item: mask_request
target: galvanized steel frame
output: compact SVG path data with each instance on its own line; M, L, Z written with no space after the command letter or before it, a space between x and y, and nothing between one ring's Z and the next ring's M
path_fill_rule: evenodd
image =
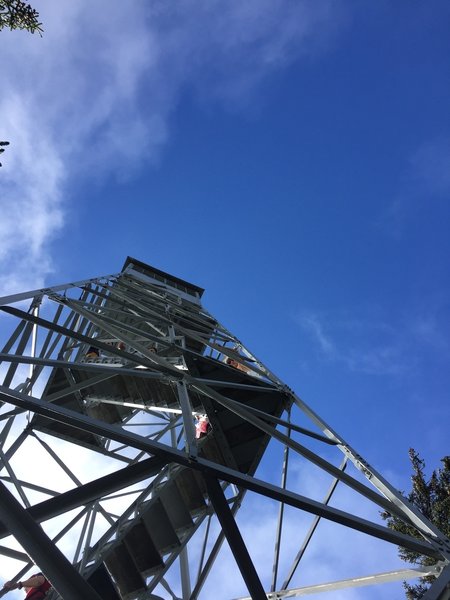
M178 464L204 473L211 503L223 527L204 569L200 571L192 592L186 563L182 575L185 600L197 598L225 536L228 540L253 597L262 597L262 587L233 518L246 490L251 490L287 505L294 506L315 515L312 527L292 566L291 572L279 591L275 592L276 576L267 598L280 598L305 595L306 588L286 590L290 579L320 519L324 518L386 541L435 558L438 563L433 572L437 578L426 600L445 600L450 577L448 565L450 558L450 542L323 420L249 351L241 342L202 308L197 296L188 310L180 301L181 295L168 286L161 286L129 268L123 273L1 298L1 305L31 300L29 311L2 305L1 310L20 321L0 354L0 363L9 364L0 391L0 399L13 408L0 415L0 422L5 422L4 434L0 442L4 468L24 440L25 434L20 434L7 450L2 451L15 417L24 411L45 416L120 443L122 448L133 448L140 452L131 460L106 444L102 450L105 455L129 464L112 476L104 477L31 507L23 490L31 485L17 480L13 471L1 479L13 485L26 508L21 509L17 500L11 504L37 523L77 507L83 506L159 473L166 473L166 465ZM320 503L285 489L285 480L281 488L198 456L191 416L190 391L234 413L335 478L332 490L339 480L385 510L410 522L420 531L423 541L409 537L327 505L332 492ZM50 403L68 394L76 393L95 382L104 381L119 374L169 382L177 387L187 452ZM179 350L181 356L195 356L196 352L186 348L184 336L205 345L210 360L239 359L257 380L247 376L245 383L211 380L191 375L149 351L147 346L136 340L139 335L144 343L157 342L164 347ZM271 393L276 390L285 395L322 433L316 432L241 404L225 394L230 389L245 389ZM93 375L87 381L74 384L44 400L32 396L32 391L45 368L81 369ZM375 486L373 490L291 437L291 431L313 438L338 449ZM100 330L124 342L138 354L122 351L96 340L96 346L118 359L105 364L80 362L80 345L92 343L91 333ZM63 575L78 591L79 574L68 564L58 565ZM58 306L52 320L44 318L38 308L46 297ZM218 481L239 486L235 499L226 500ZM13 390L11 386L21 365L29 365L29 376ZM154 335L118 318L127 318L131 315L152 327ZM12 507L10 515L7 509L2 519L12 533L20 536L12 525ZM36 357L36 335L38 330L48 332ZM173 321L179 315L196 326L196 331ZM33 550L23 546L33 556L42 539L32 534ZM372 576L372 583L381 582L395 575L380 574ZM0 554L18 557L18 552L0 546ZM73 289L82 289L79 300L67 296ZM58 578L51 564L46 564L57 587ZM58 323L65 310L69 312L63 324ZM274 550L274 570L278 562L278 549ZM171 333L164 340L161 336L164 327ZM288 428L286 435L277 429L278 424ZM360 577L345 585L361 585ZM116 308L105 307L104 300L114 303ZM8 528L2 527L0 537L4 537ZM98 560L94 543L93 560ZM122 517L133 513L134 505ZM135 408L152 412L147 406ZM31 354L26 356L26 350L31 344ZM195 527L200 528L203 519L199 519ZM62 342L57 358L54 352ZM142 456L151 454L152 458L142 460ZM64 598L72 598L65 589ZM211 335L211 321L216 325ZM418 576L411 569L408 576Z

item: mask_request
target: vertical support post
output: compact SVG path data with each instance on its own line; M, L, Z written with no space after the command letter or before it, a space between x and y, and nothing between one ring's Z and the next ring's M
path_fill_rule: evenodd
M182 588L182 596L183 600L188 600L191 595L190 574L189 569L188 553L186 545L181 551L179 556L180 558L180 572ZM177 442L175 429L173 426L170 430L172 447L177 448Z
M36 353L37 331L38 326L37 323L34 323L32 332L31 349L31 357L35 359ZM29 395L33 395L32 392L32 385L33 377L35 366L33 363L30 363L29 372L29 377L31 384L29 390ZM32 312L33 316L38 317L39 313L39 305L35 305Z
M189 568L188 553L186 545L180 552L180 568L182 588L182 596L183 600L187 600L191 597L191 593L190 576Z
M62 553L48 537L43 530L13 496L2 482L0 482L0 519L16 539L39 566L51 582L54 587L64 600L101 600L100 596L96 593L76 570Z
M284 503L281 501L279 508L279 512L277 529L274 552L274 558L271 591L273 592L276 590L278 571L280 549L281 541L282 529L284 514ZM288 463L289 457L289 446L285 444L284 451L284 457L282 469L281 488L286 489ZM290 428L286 428L286 434L290 439L291 433ZM289 409L288 420L290 423L290 411Z
M442 571L438 578L433 582L428 590L423 596L423 600L450 600L450 564L448 564Z
M206 545L206 539L207 533L205 533L205 540L200 563L196 583L192 594L192 598L197 598L204 584L206 579L210 572L224 541L225 537L223 528L219 533L214 544L209 553L209 555L204 566L203 567L203 562ZM241 490L235 501L231 509L231 514L234 516L240 507L246 491ZM208 532L209 530L210 521L208 524Z
M192 407L190 402L186 384L182 381L177 382L177 387L182 413L187 448L189 456L195 460L197 457L197 446L195 436L195 430L193 422Z
M217 479L204 473L203 474L207 489L208 494L236 561L242 576L246 584L252 600L267 600L267 597L247 549L229 507L222 489Z

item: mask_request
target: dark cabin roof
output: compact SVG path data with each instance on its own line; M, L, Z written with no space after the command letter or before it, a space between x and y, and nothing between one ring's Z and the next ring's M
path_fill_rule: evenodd
M142 273L157 280L166 282L174 288L183 290L192 295L201 298L205 290L200 287L160 270L149 265L132 257L128 256L122 269L122 272L126 271L129 266L138 272Z

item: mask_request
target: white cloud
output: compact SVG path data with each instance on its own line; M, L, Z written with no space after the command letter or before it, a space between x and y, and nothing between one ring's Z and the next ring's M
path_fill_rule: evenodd
M326 356L331 358L335 356L335 345L328 335L324 333L324 325L320 320L318 315L310 312L308 313L302 312L297 319L300 326L310 334L318 345L320 349L324 354Z
M393 236L397 238L401 237L407 224L414 218L421 214L424 209L429 211L431 204L436 211L442 201L448 201L450 194L450 139L440 138L426 141L411 154L407 162L397 193L379 221L382 227Z
M446 294L434 294L430 292L412 305L403 305L401 315L385 306L377 308L366 306L352 312L337 309L300 311L293 317L307 340L311 340L312 344L309 349L315 351L315 359L340 364L350 371L376 375L402 376L407 374L413 376L428 368L428 361L432 360L435 366L443 366L447 364L450 354L450 342L446 328L449 301ZM314 357L314 351L309 357Z
M1 174L3 181L0 203L2 214L0 225L0 259L4 265L11 261L14 268L8 269L3 268L2 279L2 292L22 289L22 275L26 272L28 281L35 287L40 287L42 275L50 271L50 263L45 248L52 236L61 226L63 222L61 207L61 186L63 174L63 165L48 131L43 131L41 136L36 135L35 124L23 98L17 93L12 93L9 99L9 105L5 107L4 98L0 102L5 136L14 141L14 146L8 148L8 154ZM20 156L15 152L14 147L20 147Z
M144 163L154 164L169 136L169 119L185 87L195 89L201 101L219 101L228 107L245 105L268 75L303 56L323 51L343 23L342 2L279 1L255 0L244 3L234 0L225 4L217 0L187 1L182 3L138 2L125 6L117 0L92 2L77 0L69 3L44 3L38 6L45 31L42 38L21 32L2 31L2 90L0 101L2 120L1 138L12 142L3 155L0 239L0 255L2 259L2 293L41 286L52 265L50 244L67 225L68 200L79 202L78 198L70 196L71 184L84 177L93 180L112 174L120 180L129 176Z
M358 316L351 316L343 311L301 311L294 319L303 330L309 335L319 352L319 358L340 363L346 366L349 370L362 372L375 375L398 375L410 371L416 363L415 351L409 345L411 334L408 327L398 323L391 325L381 317L375 315L362 313Z

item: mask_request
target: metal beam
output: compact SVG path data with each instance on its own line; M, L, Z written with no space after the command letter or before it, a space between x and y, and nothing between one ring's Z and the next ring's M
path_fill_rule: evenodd
M275 540L273 565L272 572L271 592L275 590L277 586L277 582L282 535L284 516L284 503L279 503L279 510L277 528ZM282 490L286 489L288 465L289 463L289 446L284 446L282 470L281 483ZM288 428L287 432L290 436L290 431ZM289 411L288 417L290 417L290 413Z
M329 445L338 445L335 441L330 438L294 424L260 410L254 407L246 405L241 402L227 398L229 401L241 406L246 410L247 410L264 420L273 423L284 426L286 428L290 431L295 431L323 442ZM269 391L277 391L273 389ZM206 381L202 382L206 384Z
M236 523L229 507L222 489L217 479L206 474L203 474L209 497L212 503L218 519L224 532L231 550L234 556L242 576L250 593L252 600L266 600L266 596L265 592Z
M20 552L4 546L0 546L0 554L19 561L26 562L30 559L29 558L28 555L22 552Z
M393 506L391 512L395 514L400 514L401 518L407 517L415 527L422 532L424 537L432 542L436 539L443 552L450 558L450 541L425 517L417 510L415 506L406 499L379 473L371 466L346 442L298 396L259 360L254 358L274 383L279 385L280 390L290 395L296 404L322 431L325 435L338 444L339 448L365 476L375 488L379 490L390 502ZM219 323L217 326L232 337L231 333ZM210 315L205 309L205 315Z
M116 376L116 373L106 372L96 376L80 382L75 384L69 384L69 386L60 391L43 397L49 402L53 402L68 395L82 390L88 387L93 386L98 383L103 382ZM66 364L67 370L70 371L70 366Z
M0 519L7 526L11 533L43 571L54 587L64 600L101 600L100 596L96 593L76 570L58 548L48 537L40 527L0 481Z
M198 452L195 429L193 423L193 411L186 385L184 382L177 382L177 388L179 401L181 406L184 429L186 447L191 459L195 460L197 458Z
M315 531L320 521L320 517L316 516L313 521L297 554L286 578L281 588L282 590L286 590L304 554ZM329 502L336 488L339 481L338 479L334 479L323 501L323 504L328 505ZM348 457L344 457L344 459L340 466L343 471L346 467Z
M113 330L113 335L119 335L123 340L136 348L142 355L138 355L117 349L96 339L95 344L99 349L114 355L131 363L153 369L157 366L160 370L164 370L176 377L181 378L182 376L178 370L167 363L162 364L161 360L154 356L144 347L122 335L113 328L106 328L98 318L93 314L86 311L73 308L67 299L58 298L58 301L68 306L77 313L88 317L90 321L109 332ZM81 334L70 329L56 324L40 317L36 317L12 306L0 306L0 310L8 314L15 316L31 323L35 323L47 329L53 330L66 336L71 339L75 339L88 345L92 344L93 340L91 337ZM65 362L65 368L70 364L75 364Z
M448 600L450 597L450 565L447 565L443 570L440 575L423 596L421 600Z
M386 510L404 519L405 514L395 505L375 491L344 472L308 448L290 438L250 412L246 407L222 395L207 387L192 383L192 387L201 393L209 397L272 437L286 445L326 472L345 483L351 488ZM189 376L184 376L189 380Z
M439 559L445 556L445 547L437 549L427 542L394 531L388 528L355 516L341 510L326 506L316 501L261 481L237 471L199 457L196 461L191 461L186 453L106 423L44 401L0 386L0 399L69 425L106 437L160 457L167 462L174 462L191 468L209 473L214 476L263 495L360 531L419 553Z
M90 482L32 506L25 511L37 522L42 522L60 515L124 488L156 475L166 463L161 458L152 457ZM8 530L5 525L0 523L0 538L8 535Z
M206 579L210 572L220 550L225 539L224 531L221 529L218 534L216 539L209 553L208 558L203 567L203 560L207 542L207 537L205 537L202 553L202 558L200 562L197 580L194 588L190 600L196 600L204 584ZM230 509L233 516L237 513L241 505L246 492L246 490L241 490L235 500L231 509ZM208 529L210 524L208 523Z
M427 576L430 575L436 575L438 572L435 567L420 569L405 569L370 575L308 586L273 592L266 595L266 600L282 600L286 598L300 597L315 594L335 591L341 589L352 588L378 584L390 583L407 579ZM235 600L252 600L252 597L242 597ZM447 600L443 597L436 597L436 600ZM426 600L424 596L421 600Z
M435 525L419 512L417 508L396 490L393 487L389 482L360 456L354 449L341 438L304 402L295 394L291 391L292 396L297 406L328 436L332 439L338 442L338 447L365 476L375 488L379 490L390 502L393 506L391 510L387 510L393 514L398 514L403 518L407 517L412 524L420 531L425 538L433 540L434 537L439 541L443 549L450 558L450 542Z
M68 362L63 360L43 359L37 358L33 359L27 356L0 353L0 361L28 364L34 364L56 368L75 370L80 370L90 372L102 373L106 376L115 375L119 374L124 376L128 375L138 377L154 379L161 379L163 378L167 380L167 376L155 371L149 371L141 369L131 368L121 364L109 364L77 362ZM92 342L92 339L88 339Z
M75 288L80 288L89 284L96 284L106 280L118 277L121 274L114 274L92 279L83 280L78 282L64 284L48 288L44 288L11 295L0 297L0 305L5 305L40 296L46 295L60 291Z

